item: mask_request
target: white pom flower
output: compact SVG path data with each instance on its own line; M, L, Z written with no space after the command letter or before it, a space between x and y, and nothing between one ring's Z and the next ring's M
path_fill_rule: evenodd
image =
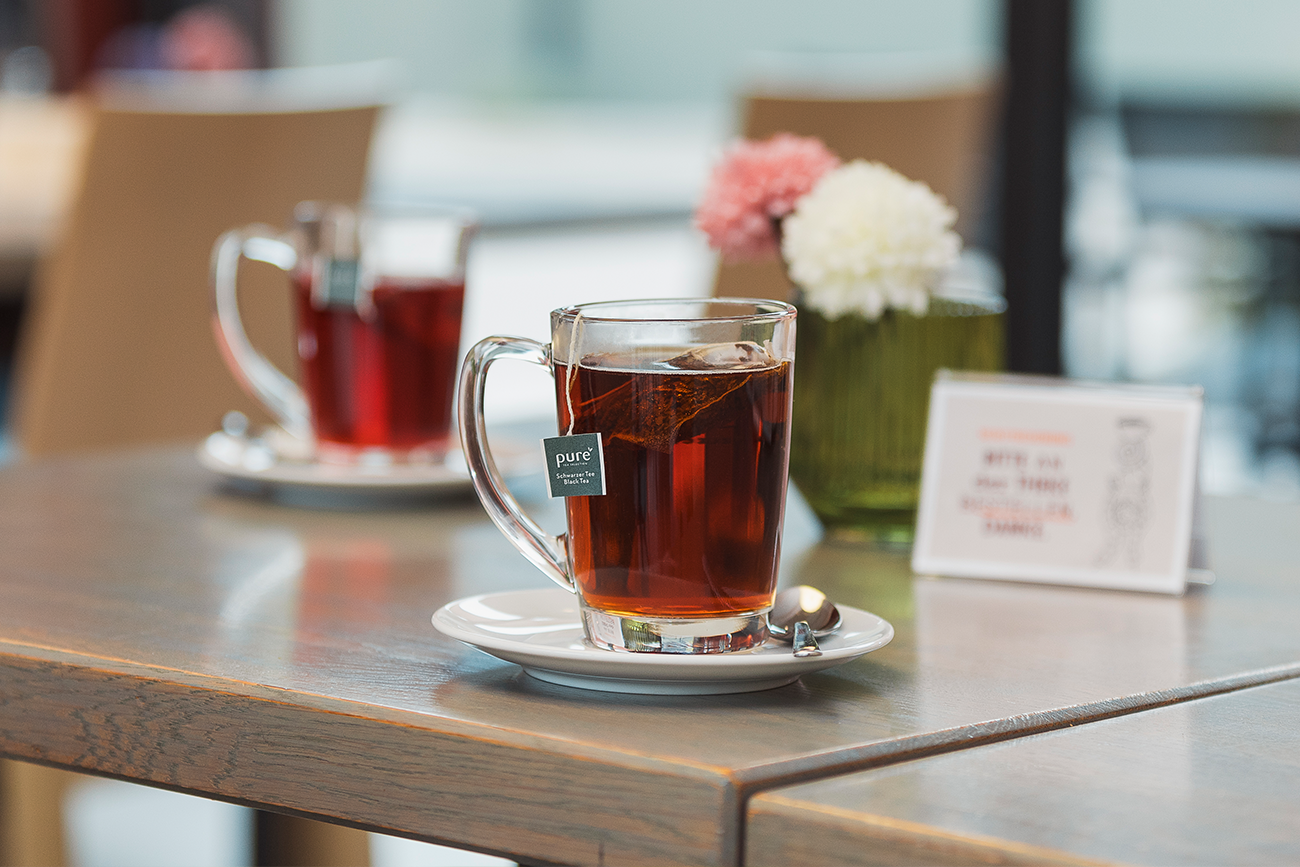
M956 218L955 210L923 183L910 180L880 163L857 160L826 173L782 223L782 252L792 280L804 290L806 302L833 320L851 312L876 320L887 307L924 315L928 309L930 293L940 274L955 263L962 243L952 228Z

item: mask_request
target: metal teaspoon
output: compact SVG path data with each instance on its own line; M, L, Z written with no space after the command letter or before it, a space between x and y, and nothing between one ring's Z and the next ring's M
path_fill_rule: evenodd
M821 655L816 638L830 636L841 626L842 619L838 609L821 591L804 584L781 591L776 595L773 607L768 615L769 633L776 639L793 645L795 657L805 657Z

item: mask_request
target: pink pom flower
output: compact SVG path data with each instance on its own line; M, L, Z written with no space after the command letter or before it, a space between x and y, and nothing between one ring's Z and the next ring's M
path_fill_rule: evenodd
M825 173L837 167L841 161L817 138L778 133L765 141L744 140L729 148L713 171L695 215L696 226L706 234L711 245L729 260L770 258L779 252L777 225Z

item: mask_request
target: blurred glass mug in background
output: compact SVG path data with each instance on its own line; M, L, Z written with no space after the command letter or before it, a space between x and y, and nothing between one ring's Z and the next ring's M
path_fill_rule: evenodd
M460 432L476 489L493 521L527 558L561 586L578 594L585 633L592 645L609 650L694 654L746 650L764 642L776 582L787 480L796 311L781 302L740 299L686 299L593 303L551 312L551 345L510 337L487 337L471 350L462 366ZM566 496L567 534L552 537L524 514L497 472L485 440L483 408L487 368L499 358L515 358L548 368L554 377L560 437L545 440L548 482L555 497L570 483L586 493Z
M261 401L288 433L315 442L317 460L329 463L373 465L438 462L449 449L464 292L466 255L478 223L465 211L419 209L378 211L330 203L304 202L295 209L293 230L283 233L259 224L225 232L214 246L211 271L216 337L228 366L249 394ZM290 273L294 293L302 389L251 346L240 319L236 295L238 263L243 258L271 263Z

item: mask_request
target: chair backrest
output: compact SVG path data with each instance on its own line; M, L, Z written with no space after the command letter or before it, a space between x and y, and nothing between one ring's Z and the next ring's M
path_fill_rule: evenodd
M970 243L982 215L991 160L1000 89L995 72L965 75L948 82L854 96L845 94L845 88L790 87L750 90L742 99L742 136L760 140L782 131L819 137L843 160L863 159L880 161L910 178L924 181L958 210L957 231ZM741 263L720 264L715 287L715 294L786 299L790 287L780 263Z
M15 373L14 433L20 453L31 455L139 443L201 438L216 427L225 411L240 410L259 420L267 415L241 391L222 361L211 331L207 264L213 244L222 231L256 221L285 227L297 202L310 199L356 202L363 196L369 145L382 99L345 91L331 99L303 85L311 77L298 70L292 81L241 78L239 73L187 79L175 86L154 80L105 87L91 108L91 130L79 192L51 253L38 269L22 331ZM291 297L282 273L248 268L250 286L242 295L250 334L268 356L293 374Z

